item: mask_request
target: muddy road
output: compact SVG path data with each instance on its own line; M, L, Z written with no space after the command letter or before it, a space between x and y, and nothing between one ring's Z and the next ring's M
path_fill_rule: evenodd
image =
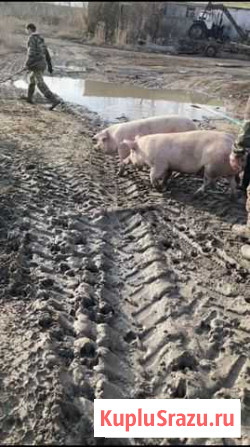
M239 250L243 242L232 232L232 224L246 222L245 200L241 192L236 202L229 200L226 181L221 181L203 197L193 197L202 180L193 176L179 176L172 179L169 190L163 194L150 189L148 171L135 172L131 166L123 177L117 177L118 162L94 149L92 137L98 128L98 121L79 109L57 110L50 112L42 101L33 106L21 102L18 98L19 92L10 85L1 88L0 111L0 299L1 316L0 321L0 443L5 444L68 444L72 443L90 445L130 444L129 440L93 439L93 399L101 398L242 398L242 436L241 440L223 439L181 439L135 440L137 445L157 443L161 445L184 444L249 444L250 403L249 354L250 336L249 313L250 282L249 263L241 258ZM18 55L14 66L7 55L0 74L5 74L22 64ZM89 54L98 51L86 46L84 56L92 64L101 62ZM55 57L58 64L62 55L56 46ZM66 62L76 65L74 49L71 61L69 56ZM106 50L100 49L107 70ZM187 58L189 64L197 64L196 59ZM240 114L235 97L235 114ZM151 74L144 68L149 83ZM232 125L221 123L219 129ZM119 53L120 59L126 64L123 54Z

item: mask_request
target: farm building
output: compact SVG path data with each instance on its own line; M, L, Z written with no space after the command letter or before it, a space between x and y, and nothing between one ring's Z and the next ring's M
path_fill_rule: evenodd
M201 11L205 9L207 2L88 2L88 13L89 31L90 35L95 35L99 33L105 41L110 41L123 44L128 43L134 43L140 39L161 44L166 44L173 39L185 37L195 17L198 17ZM239 3L237 7L237 2L228 2L224 4L228 9L237 24L245 30L250 32L250 3ZM237 32L224 14L223 16L223 22L226 34L233 40L237 40L238 36ZM212 2L215 4L220 2Z

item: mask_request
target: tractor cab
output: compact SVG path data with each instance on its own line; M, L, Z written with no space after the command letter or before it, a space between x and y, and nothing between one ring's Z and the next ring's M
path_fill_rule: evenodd
M199 16L194 21L190 28L188 33L190 38L193 39L198 40L212 38L218 40L223 41L224 36L223 35L224 30L223 19L223 11L218 11L216 12L212 10L205 9L204 11L200 12Z
M213 24L213 18L212 11L208 11L204 10L205 11L200 12L198 19L198 21L204 21L206 23L207 29L211 29Z

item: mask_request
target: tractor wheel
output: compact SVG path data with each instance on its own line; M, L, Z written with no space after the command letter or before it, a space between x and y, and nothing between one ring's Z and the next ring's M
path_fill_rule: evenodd
M217 51L218 51L216 47L217 46L212 45L208 45L205 49L205 56L210 57L216 57Z
M205 38L206 38L206 28L204 24L200 23L194 23L190 28L188 32L188 34L191 39L198 40Z

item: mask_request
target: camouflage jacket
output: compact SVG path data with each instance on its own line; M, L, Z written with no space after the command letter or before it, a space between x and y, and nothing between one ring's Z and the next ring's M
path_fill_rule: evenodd
M234 150L236 152L242 152L246 150L250 151L250 97L249 97L245 112L244 119L245 117L244 123L237 137Z
M52 68L50 55L48 50L45 44L43 37L36 33L32 33L29 38L27 44L27 54L26 67L30 70L45 70L47 65L49 70Z
M246 149L250 150L250 120L247 121L246 120L236 140L236 146L239 146L239 148Z

